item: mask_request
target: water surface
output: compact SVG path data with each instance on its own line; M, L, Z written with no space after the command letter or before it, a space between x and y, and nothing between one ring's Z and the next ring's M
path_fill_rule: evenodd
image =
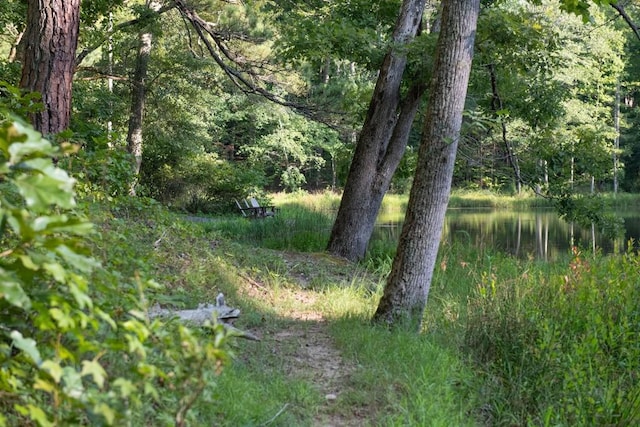
M540 209L528 211L516 211L485 209L448 209L441 241L451 243L457 242L474 245L480 249L489 249L501 251L518 257L551 260L568 253L573 246L578 246L585 250L591 251L595 250L607 253L625 250L630 238L636 241L640 238L640 213L636 212L618 213L624 220L624 235L616 239L609 238L594 227L583 228L563 220L551 209ZM400 221L387 221L379 224L374 235L374 239L391 239L397 241L402 226Z

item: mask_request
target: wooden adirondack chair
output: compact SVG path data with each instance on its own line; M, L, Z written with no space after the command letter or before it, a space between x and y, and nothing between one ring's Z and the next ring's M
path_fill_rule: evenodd
M276 214L276 210L275 206L261 206L256 198L251 198L247 200L243 200L243 203L241 203L237 200L234 201L244 217L253 218L264 218L273 216Z

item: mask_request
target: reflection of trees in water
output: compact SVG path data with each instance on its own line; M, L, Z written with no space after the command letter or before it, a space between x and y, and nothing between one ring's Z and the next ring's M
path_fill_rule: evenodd
M612 239L606 237L594 227L581 228L577 225L565 222L554 212L543 210L524 212L482 210L468 210L450 210L447 214L442 240L451 243L471 244L480 250L499 250L519 257L546 260L552 260L569 253L572 246L579 246L584 249L601 251L605 253L620 252L625 250L630 238L636 241L640 238L640 214L634 213L624 216L626 233L624 238ZM401 228L401 223L386 223L379 226L374 235L374 239L381 239L397 241Z

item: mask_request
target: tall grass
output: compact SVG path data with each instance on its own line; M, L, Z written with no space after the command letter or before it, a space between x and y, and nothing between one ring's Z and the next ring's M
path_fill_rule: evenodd
M572 260L561 272L545 276L534 269L505 281L486 273L469 297L468 314L465 331L465 349L471 355L484 379L483 394L490 411L491 423L497 425L512 424L596 426L601 425L627 426L640 424L640 289L640 257L634 254L585 260L577 250Z
M333 334L345 358L358 364L359 368L352 376L353 388L358 391L350 395L352 406L370 406L377 409L375 425L394 426L475 426L473 411L475 401L470 385L473 373L454 349L445 347L433 342L428 336L417 336L413 333L404 331L393 332L383 328L373 327L368 323L368 318L355 318L348 315L332 325Z
M278 213L274 216L261 219L233 218L218 219L204 223L205 231L217 231L223 237L247 244L271 249L284 250L294 250L304 252L317 252L322 251L326 248L333 219L331 212L319 210L313 210L303 205L289 203L291 204L279 205Z

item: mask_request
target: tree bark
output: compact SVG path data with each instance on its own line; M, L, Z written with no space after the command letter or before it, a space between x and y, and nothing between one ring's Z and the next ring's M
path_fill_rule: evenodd
M27 22L25 34L25 48L20 87L29 91L41 93L44 109L30 117L34 127L44 135L54 134L68 128L71 114L72 82L75 66L75 54L77 47L79 27L80 0L29 0L27 7Z
M407 61L406 53L403 47L414 38L420 25L426 0L404 0L400 12L393 35L393 46L385 56L369 107L368 114L360 134L335 222L333 226L327 249L330 253L352 260L362 259L366 251L384 195L388 189L392 177L401 159L407 144L410 128L418 108L421 97L426 86L420 83L413 86L405 98L401 97L400 88Z
M139 47L135 70L132 83L132 91L131 108L128 128L127 141L127 149L134 159L134 164L133 169L136 180L132 184L130 190L130 195L135 195L135 189L137 178L141 168L143 149L143 125L144 109L146 98L146 82L148 71L148 67L153 37L151 32L144 31L139 34ZM147 7L157 12L161 8L157 2L147 0Z
M395 325L406 323L413 327L419 327L427 300L439 245L451 186L454 165L473 54L476 27L480 0L445 0L443 8L442 24L438 42L431 86L431 92L423 132L414 182L396 256L381 300L374 316L374 321Z
M146 80L148 69L148 65L152 42L152 33L140 33L139 42L139 49L132 84L132 91L131 110L130 114L127 138L127 150L134 158L134 174L137 178L141 167L143 148L143 135L142 131L144 110L146 95ZM135 186L132 184L131 194L135 196Z

